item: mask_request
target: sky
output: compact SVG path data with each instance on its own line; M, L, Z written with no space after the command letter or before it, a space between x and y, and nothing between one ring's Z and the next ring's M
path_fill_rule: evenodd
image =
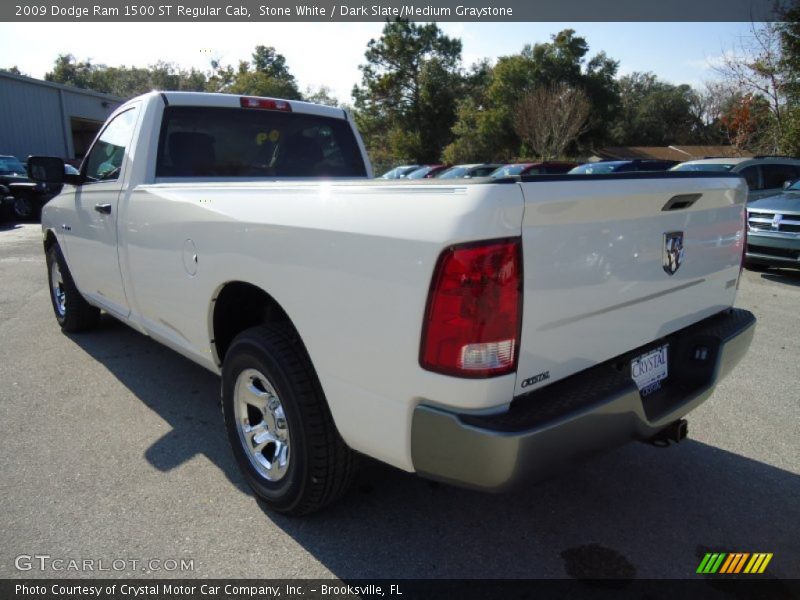
M62 23L0 23L0 68L15 65L26 75L42 79L59 54L70 53L80 60L112 66L146 66L160 60L177 63L180 67L207 70L212 57L236 65L240 59L249 59L255 45L274 46L286 59L301 88L327 86L341 102L351 103L350 90L360 79L359 64L363 63L367 41L379 36L384 23L100 23L78 22L66 25ZM716 77L712 67L724 53L735 51L750 31L750 23L439 23L447 35L461 38L463 43L462 59L465 67L484 57L493 59L520 51L525 44L548 41L552 34L569 27L588 40L591 55L602 50L620 62L620 74L650 70L666 81L697 86Z

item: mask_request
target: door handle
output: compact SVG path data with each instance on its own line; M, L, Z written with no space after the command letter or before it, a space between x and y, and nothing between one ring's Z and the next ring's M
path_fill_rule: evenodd
M111 204L95 204L94 209L96 211L103 214L110 214L111 212Z

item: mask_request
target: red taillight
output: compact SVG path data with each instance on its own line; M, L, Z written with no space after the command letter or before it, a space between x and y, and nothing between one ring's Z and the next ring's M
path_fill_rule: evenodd
M464 377L482 378L509 373L515 370L520 337L522 292L522 261L520 239L482 242L451 247L443 252L439 259L433 276L423 328L420 361L422 367L435 372Z
M240 106L244 108L253 108L289 112L293 111L289 102L282 100L278 100L265 98L251 97L240 97Z

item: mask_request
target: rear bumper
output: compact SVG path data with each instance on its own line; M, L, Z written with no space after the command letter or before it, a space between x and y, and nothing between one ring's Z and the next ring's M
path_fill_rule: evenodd
M571 463L636 439L648 439L698 406L711 395L716 385L742 358L751 343L756 321L752 313L739 309L730 309L648 345L527 395L515 398L508 411L498 415L482 416L459 414L424 405L417 406L413 418L411 446L414 469L422 476L488 491L502 491L524 481L529 482L545 477ZM669 344L669 377L662 388L643 399L630 376L629 360L665 343Z

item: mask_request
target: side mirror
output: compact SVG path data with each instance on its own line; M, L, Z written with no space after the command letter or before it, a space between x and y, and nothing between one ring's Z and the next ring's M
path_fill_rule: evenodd
M58 157L36 156L29 156L27 163L27 169L29 178L34 181L43 183L56 184L63 184L65 181L65 168L64 161Z
M788 181L784 181L783 186L782 186L784 190L789 188L791 186L792 182L787 180Z

